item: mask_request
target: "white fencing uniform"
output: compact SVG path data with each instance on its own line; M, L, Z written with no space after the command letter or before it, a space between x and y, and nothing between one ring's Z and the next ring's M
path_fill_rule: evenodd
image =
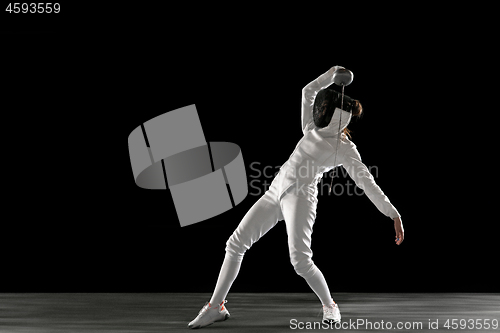
M212 301L220 303L225 297L238 271L245 252L280 220L285 220L291 262L296 272L305 279L324 304L331 304L331 297L323 275L312 261L311 240L312 230L316 215L318 185L324 173L334 168L334 161L345 168L350 176L382 213L391 218L397 218L399 214L375 182L367 167L363 164L355 145L342 133L335 160L340 117L341 119L341 132L347 126L351 118L351 113L336 109L328 126L318 129L313 122L312 111L315 97L318 91L331 85L333 73L337 67L333 68L305 86L302 92L302 129L304 134L287 161L282 167L263 196L252 206L226 243L226 256ZM234 268L231 274L227 271L232 264Z

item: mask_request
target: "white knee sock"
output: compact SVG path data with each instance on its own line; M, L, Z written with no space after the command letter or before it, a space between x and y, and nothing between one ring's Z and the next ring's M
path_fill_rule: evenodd
M216 286L210 302L211 305L216 304L218 305L224 301L226 297L233 282L236 278L240 269L241 263L236 261L230 260L226 253L220 272Z
M313 276L305 278L306 281L310 287L315 293L321 301L323 305L327 306L333 304L333 300L331 297L329 289L325 279L321 271L318 268L316 272Z
M224 301L230 289L240 270L241 262L230 260L226 253L220 272L215 289L210 301L211 304L217 305ZM333 304L333 300L331 297L329 289L325 279L321 271L318 269L314 275L305 279L308 284L318 297L323 305L327 306Z

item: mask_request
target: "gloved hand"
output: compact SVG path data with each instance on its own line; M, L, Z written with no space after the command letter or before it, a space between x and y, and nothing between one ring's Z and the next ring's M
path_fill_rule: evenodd
M339 69L345 69L344 67L340 66L334 66L328 71L333 77L333 75L335 72L336 71Z

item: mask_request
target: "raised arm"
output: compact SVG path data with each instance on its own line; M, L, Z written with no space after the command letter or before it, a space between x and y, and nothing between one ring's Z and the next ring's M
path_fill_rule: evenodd
M325 88L332 84L332 78L335 71L339 68L344 68L340 66L334 66L325 73L319 76L318 78L311 82L302 89L302 107L301 114L302 126L302 130L304 134L308 131L314 128L314 125L312 115L313 107L315 98L317 94L320 90Z
M344 167L357 186L361 188L367 196L378 209L381 212L392 219L397 219L401 216L396 209L391 203L387 197L376 183L373 177L366 166L362 163L360 155L355 146L348 148L345 154L342 162Z

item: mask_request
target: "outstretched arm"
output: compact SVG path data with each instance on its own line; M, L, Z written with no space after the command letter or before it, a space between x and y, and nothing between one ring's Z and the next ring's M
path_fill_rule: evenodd
M335 71L339 68L345 68L340 66L334 66L325 73L319 76L318 78L311 82L302 89L302 111L301 109L302 130L304 134L309 130L313 129L314 125L312 115L313 107L315 98L318 92L322 89L327 87L333 83L332 78Z
M343 166L354 181L358 187L360 187L376 207L385 215L393 219L396 236L395 242L398 246L404 241L404 230L400 215L394 206L390 202L388 198L376 183L373 177L366 166L361 162L361 158L355 146L347 150L344 156Z
M347 149L342 162L344 167L357 186L361 188L371 201L378 208L380 212L394 220L400 218L400 215L396 209L391 203L387 197L376 183L373 177L366 166L362 162L358 150L354 146Z

